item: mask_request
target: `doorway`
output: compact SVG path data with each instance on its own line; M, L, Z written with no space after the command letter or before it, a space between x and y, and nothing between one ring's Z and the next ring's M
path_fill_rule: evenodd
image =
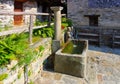
M23 12L23 2L15 1L14 4L14 12ZM14 25L22 25L23 23L23 15L14 15Z

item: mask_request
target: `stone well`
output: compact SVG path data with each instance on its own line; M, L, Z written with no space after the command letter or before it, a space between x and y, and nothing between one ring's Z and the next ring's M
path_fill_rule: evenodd
M63 48L58 50L55 55L55 58L54 69L57 73L58 72L66 74L75 76L79 77L86 78L86 71L87 55L86 55L88 48L88 41L86 40L71 40L67 41L67 42Z

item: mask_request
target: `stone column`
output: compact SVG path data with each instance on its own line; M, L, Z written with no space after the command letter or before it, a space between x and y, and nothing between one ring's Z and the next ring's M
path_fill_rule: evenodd
M55 18L54 22L55 34L55 38L53 39L60 41L61 39L61 35L62 37L61 32L61 11L63 8L64 7L57 6L55 7L50 7L52 8L50 9L54 11L54 20Z

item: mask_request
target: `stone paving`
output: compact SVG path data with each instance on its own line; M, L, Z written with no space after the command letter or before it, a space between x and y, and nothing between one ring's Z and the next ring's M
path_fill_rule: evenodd
M47 71L43 71L41 77L38 77L34 83L35 84L86 84L84 80L84 79L81 78L68 75L59 73Z
M87 74L87 78L86 82L85 79L72 76L60 73L58 73L50 71L44 71L43 69L41 76L40 76L35 80L34 84L120 84L120 49L113 49L105 47L101 47L101 48L93 46L89 46L89 49L87 55L88 55L88 59Z
M90 48L88 52L88 67L89 71L88 72L92 71L90 72L95 71L92 73L88 73L88 78L89 80L87 81L91 82L89 81L94 81L94 83L92 84L98 84L96 83L101 84L120 84L120 49L113 49L105 47L98 48L93 46L90 46ZM94 74L97 76L94 76L93 80L90 75L91 75ZM91 69L91 67L93 68L95 69ZM99 82L96 82L97 81Z

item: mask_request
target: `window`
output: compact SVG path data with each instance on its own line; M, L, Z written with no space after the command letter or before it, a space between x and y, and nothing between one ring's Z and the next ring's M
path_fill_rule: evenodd
M98 26L98 17L101 15L86 15L84 16L89 18L89 26Z

